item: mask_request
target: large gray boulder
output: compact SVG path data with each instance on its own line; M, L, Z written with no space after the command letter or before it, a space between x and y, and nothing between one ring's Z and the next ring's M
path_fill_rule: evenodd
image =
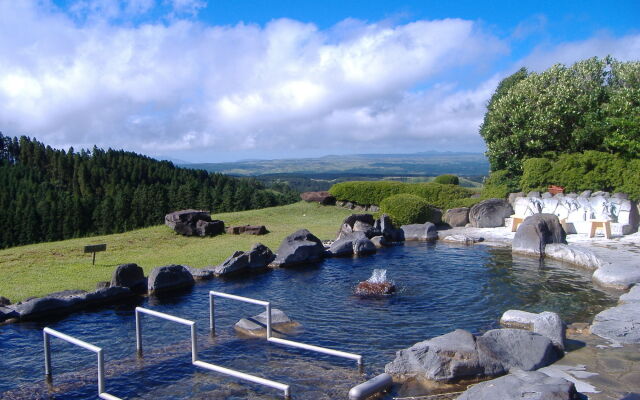
M562 378L554 377L550 377L542 372L515 370L508 375L495 379L474 385L460 395L456 400L513 400L517 399L538 400L576 400L580 398L573 383Z
M357 256L361 256L366 255L375 254L377 250L376 246L370 239L366 238L356 239L353 243L353 254Z
M321 241L309 231L304 228L284 238L278 250L276 257L271 265L275 267L287 267L310 263L314 263L322 260L324 253L324 247Z
M605 310L596 315L590 329L591 333L618 343L633 344L640 343L640 303L634 302L628 302Z
M18 312L17 312L13 309L8 307L0 306L0 323L2 323L6 321L9 321L18 320L20 316Z
M358 231L343 235L340 239L333 242L327 251L328 254L334 257L346 257L354 255L354 243L359 240L368 240L365 232L361 231Z
M501 375L512 369L532 370L548 365L557 360L558 355L549 339L536 333L517 329L498 329L488 331L484 335L477 337L464 330L457 330L441 336L415 344L410 348L398 351L395 360L385 366L385 371L399 379L414 377L437 381L448 382L464 379L479 379Z
M125 287L137 291L142 291L146 290L146 280L143 269L135 263L131 263L127 264L122 264L116 267L112 275L110 283L110 287L118 286Z
M510 217L513 213L513 209L507 200L494 198L492 199L485 200L472 206L469 212L469 222L473 227L480 228L491 228L504 226L504 219Z
M552 243L561 243L566 244L566 234L557 216L553 214L540 213L532 215L526 218L518 227L512 243L512 252L534 255L540 257L544 257L546 245Z
M178 233L187 236L209 236L218 234L224 232L224 223L218 220L212 221L209 211L188 209L173 212L165 215L165 224Z
M102 305L120 301L131 297L135 295L129 288L115 286L101 289L88 293L81 290L70 290L52 293L42 298L34 298L18 304L7 307L14 311L13 317L17 313L19 320L32 320L49 317L53 315L64 315L83 308Z
M527 329L547 337L551 340L558 350L564 351L564 342L566 338L566 325L557 313L545 311L538 314L519 310L509 310L502 314L500 321L501 325L511 328Z
M423 224L414 224L404 225L400 228L403 232L404 240L411 241L434 241L438 239L438 235L436 227L432 222L427 222Z
M176 290L188 288L193 286L195 282L192 275L187 267L180 265L166 265L168 266L155 267L151 272L148 278L148 294L160 294Z
M374 229L380 232L379 234L384 237L385 241L390 242L399 242L404 241L404 235L402 230L394 227L392 220L390 216L386 214L382 214L374 223Z
M260 270L267 269L268 265L275 259L275 254L266 246L260 243L255 243L251 249L248 253L249 263L249 268L254 271Z
M382 233L379 228L376 227L376 222L371 214L353 214L347 217L346 217L342 224L336 240L338 240L354 232L364 232L367 238L371 238L379 235Z
M481 356L485 355L498 360L506 372L514 368L528 371L537 369L548 365L557 360L559 356L550 339L542 335L528 331L519 329L496 329L488 331L477 339L478 347L478 351Z
M461 207L459 208L455 208L447 210L444 215L443 219L445 223L452 227L462 227L466 226L469 221L469 208L465 207Z
M226 276L239 273L244 272L249 269L249 255L242 251L236 251L230 256L221 264L212 268L210 267L206 268L213 271L214 275L219 276Z

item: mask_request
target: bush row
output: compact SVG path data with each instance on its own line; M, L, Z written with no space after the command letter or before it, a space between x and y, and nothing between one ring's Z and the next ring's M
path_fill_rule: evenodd
M602 190L612 192L621 192L629 194L630 198L634 200L640 199L640 158L627 161L617 155L595 151L586 151L582 153L561 154L555 158L529 158L523 162L523 175L520 181L520 186L523 191L537 190L546 191L549 184L563 186L566 192L577 192L585 190Z
M424 223L428 221L432 221L433 213L433 208L424 198L411 194L400 194L390 196L382 200L380 204L381 212L388 214L397 226L415 223Z
M353 181L351 182L344 182L333 185L329 191L337 200L350 201L355 202L361 205L380 205L385 198L395 195L402 194L411 194L423 198L429 204L443 210L457 207L466 206L466 204L475 203L479 199L469 199L473 192L466 188L455 185L447 184L440 184L431 182L427 183L408 183L385 181Z

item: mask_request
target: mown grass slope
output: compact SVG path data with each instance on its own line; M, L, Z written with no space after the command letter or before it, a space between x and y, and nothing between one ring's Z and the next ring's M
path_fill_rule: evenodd
M306 228L322 240L334 238L343 219L350 214L349 210L301 202L285 206L231 213L213 214L213 218L225 221L225 225L265 225L271 233L263 236L241 235L222 235L207 238L185 237L175 234L171 229L163 225L117 234L37 244L0 250L0 295L7 297L14 302L30 297L67 289L94 290L97 282L110 280L114 267L123 263L138 263L148 274L154 267L170 264L181 264L201 268L206 266L219 264L236 250L249 250L253 243L260 242L268 246L275 252L283 238L301 228ZM97 254L95 267L91 263L91 254L83 254L83 245L107 243L107 251Z

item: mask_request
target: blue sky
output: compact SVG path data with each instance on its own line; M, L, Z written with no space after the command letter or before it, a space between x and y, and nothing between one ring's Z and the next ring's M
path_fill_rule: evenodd
M484 151L478 132L487 101L500 80L522 66L538 72L556 63L570 64L581 59L610 54L621 60L640 60L640 1L542 1L530 2L498 1L404 1L128 0L0 0L0 110L0 130L6 135L28 135L57 147L111 147L199 162L232 161L247 158L284 158L361 153L398 153L436 150Z

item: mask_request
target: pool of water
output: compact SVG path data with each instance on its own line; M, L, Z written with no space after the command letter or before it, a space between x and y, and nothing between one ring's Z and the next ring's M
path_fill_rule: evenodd
M94 354L52 338L54 380L51 387L44 383L42 328L48 326L103 348L105 352L107 392L125 399L268 399L281 397L281 392L196 368L191 363L189 328L147 316L143 317L144 358L135 357L135 325L134 308L138 305L197 321L200 347L199 359L289 384L295 399L322 399L345 398L350 387L382 371L397 351L422 340L460 328L479 333L496 327L502 312L513 308L536 312L548 310L558 312L566 322L589 321L594 314L615 303L615 296L593 288L589 274L560 263L513 256L509 250L477 246L467 247L442 244L408 243L382 250L376 256L359 258L329 259L318 265L294 269L280 269L249 277L213 280L197 284L190 292L163 298L150 297L128 304L90 310L54 320L0 326L0 398L95 399L97 379ZM216 301L217 337L208 334L208 290L215 290L269 301L303 326L302 330L289 339L364 355L365 369L361 373L353 361L285 347L258 339L242 338L233 331L236 320L264 311L262 307L221 299ZM375 268L384 268L399 290L395 294L381 298L359 298L353 294L355 284L369 278Z

